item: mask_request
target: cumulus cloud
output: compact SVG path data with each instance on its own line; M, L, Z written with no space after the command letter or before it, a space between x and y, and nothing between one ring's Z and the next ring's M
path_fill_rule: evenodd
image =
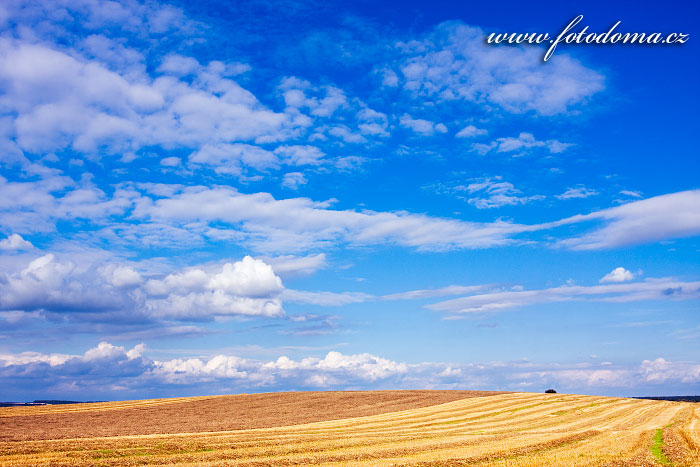
M672 362L668 361L663 358L658 358L654 360L644 360L640 366L641 374L645 381L653 383L666 383L670 381L680 381L684 383L695 383L700 382L700 365L694 365L683 362Z
M473 125L468 125L457 133L455 136L458 138L472 138L478 136L485 135L489 132L485 129L478 128Z
M508 112L517 113L532 112L543 115L551 115L568 112L587 102L591 97L604 89L604 77L599 73L584 66L578 61L563 53L549 62L553 66L545 68L541 66L540 50L530 47L493 47L484 43L485 32L481 29L456 22L448 22L440 25L423 39L397 43L396 48L401 57L392 64L383 66L384 83L388 86L398 86L415 98L445 101L463 101L499 107Z
M365 107L360 110L356 115L359 122L358 127L363 134L383 137L390 135L387 131L388 123L388 119L387 115L381 112Z
M0 381L4 382L13 378L13 386L18 383L39 382L36 387L27 388L25 394L43 390L45 394L55 394L60 391L89 394L93 391L112 392L116 386L119 393L142 390L147 387L188 386L204 383L217 385L222 383L232 391L279 387L316 388L363 386L367 387L387 381L397 381L408 372L408 365L367 353L348 355L335 351L328 352L324 357L308 357L297 361L283 355L272 361L251 360L229 355L216 355L209 358L194 357L165 360L153 360L144 356L145 346L140 344L127 351L124 347L102 342L97 347L87 350L84 355L43 354L32 352L17 354L0 354ZM66 388L66 379L75 383Z
M293 145L291 146L281 146L275 149L274 153L280 156L283 160L285 162L291 165L317 165L321 163L325 154L316 147L307 145L303 146L299 145Z
M489 178L479 179L474 180L466 186L462 185L453 188L454 191L462 191L474 196L468 198L467 201L479 209L497 208L502 206L524 204L534 201L546 198L541 195L522 196L522 192L516 189L511 183L503 181L501 177L494 177L493 179Z
M126 308L134 301L128 293L121 293L104 281L100 275L94 275L70 261L58 261L52 253L33 259L23 270L15 272L0 272L0 294L4 298L0 304L0 310L10 310L64 312L88 312L111 311L118 308Z
M290 172L283 175L282 186L288 188L292 190L297 190L301 186L307 183L307 180L303 173L299 172Z
M528 380L537 377L543 380L548 380L552 382L549 386L556 385L560 385L575 386L589 388L595 388L624 387L629 385L630 380L636 379L633 372L627 369L573 368L575 369L557 369L545 371L540 371L536 374L529 371L520 372L519 376L523 379Z
M115 287L121 288L122 287L133 287L141 284L143 280L140 273L128 266L116 264L108 264L98 268L98 272L105 280L109 284Z
M397 87L399 83L399 78L397 74L393 70L386 68L380 70L376 70L377 73L381 75L382 79L382 86L389 87Z
M446 126L441 123L434 123L434 122L422 119L414 119L408 114L403 114L399 120L400 125L424 136L431 136L437 132L440 133L445 133L448 131Z
M569 143L563 143L557 140L552 139L543 141L537 139L530 133L522 132L516 137L504 137L498 138L490 143L476 143L472 146L475 151L483 155L494 150L499 153L520 151L524 153L534 148L541 148L546 150L551 153L561 153L573 145Z
M136 40L156 41L166 36L196 36L203 25L186 17L182 9L169 5L150 1L124 0L117 3L87 0L37 0L28 5L24 1L10 0L4 4L7 17L13 19L19 30L22 25L45 22L33 32L40 39L72 38L76 31L83 33L102 33L107 35L127 33ZM63 22L66 14L82 18L79 23ZM50 27L46 24L50 20Z
M602 283L609 282L623 282L632 280L636 275L622 267L617 267L598 281Z
M280 316L284 314L281 301L278 296L283 289L281 279L275 275L271 267L262 261L246 256L241 261L223 264L220 272L215 271L208 273L201 269L190 269L180 273L169 274L164 279L149 279L144 286L144 290L151 296L146 300L145 307L150 313L158 317L175 317L179 319L194 319L212 316L237 315L260 316Z
M103 399L107 393L113 396L128 390L133 387L139 386L144 389L150 378L149 373L153 368L153 362L141 356L144 349L143 343L127 351L123 346L116 346L106 342L101 342L95 347L87 350L83 355L43 354L32 352L26 352L17 355L9 354L0 354L0 378L8 394L13 394L17 400L30 400L29 394L41 399L43 395L54 395L72 399Z
M12 234L4 239L0 240L0 250L29 250L34 248L31 242L27 241L17 234Z
M0 302L0 310L40 311L68 315L72 313L91 314L94 321L108 321L115 318L115 313L134 318L162 320L167 319L207 320L217 316L282 316L284 312L279 296L284 288L280 279L268 264L248 256L239 261L208 270L193 268L171 273L161 278L148 278L129 266L121 264L77 264L71 261L59 260L51 253L32 260L24 269L13 272L0 271L0 293L4 299Z
M463 200L474 206L478 209L486 209L497 208L509 205L517 205L526 204L530 202L545 199L544 195L534 195L526 196L511 183L504 181L500 175L493 177L488 177L471 179L468 184L460 183L442 183L435 185L426 187L426 189L434 189L437 193L447 194Z
M17 354L0 354L0 362L2 363L2 367L27 365L37 363L45 363L52 367L54 366L61 365L70 359L75 357L72 355L55 353L49 354L45 354L37 352L24 352Z
M123 357L130 359L138 358L144 349L144 344L141 344L126 352L123 346L115 346L107 342L100 342L97 346L86 351L82 358L84 362L112 360L119 359Z
M346 125L342 124L338 124L333 126L328 126L319 128L318 132L326 132L331 135L347 143L353 143L357 144L362 143L366 143L367 139L358 131L356 132L354 131ZM314 138L313 134L310 139Z
M168 157L161 159L160 164L161 166L168 167L176 167L180 165L181 163L181 159L177 157Z
M30 181L12 182L0 175L0 223L7 228L24 233L54 231L57 219L88 219L92 222L99 222L112 216L121 214L132 205L133 199L137 194L130 190L117 189L109 196L84 178L79 184L67 177L51 174L38 180Z
M170 74L177 76L189 75L199 69L200 65L198 61L192 57L188 57L177 54L168 54L163 60L161 64L157 69L158 72Z
M347 98L342 90L333 86L314 87L310 82L294 77L289 77L282 80L278 88L283 98L285 103L289 108L306 110L312 115L320 117L330 117L334 112L347 103Z
M342 172L348 172L360 169L367 163L369 162L369 159L361 156L347 156L336 158L334 162L335 168Z
M0 354L0 380L8 397L79 398L141 396L156 389L159 394L182 393L193 387L199 396L203 393L231 393L256 391L308 389L451 388L520 390L523 386L552 387L573 392L586 392L616 389L628 391L632 388L656 391L671 387L687 391L700 381L700 364L692 362L674 362L659 358L628 366L590 362L567 364L552 362L535 363L527 360L462 363L448 362L400 362L369 353L346 354L333 350L322 356L312 356L296 359L284 355L272 360L258 360L223 354L206 357L187 357L159 360L149 358L146 346L141 344L129 349L105 341L81 355L51 354L28 352L17 354Z
M194 152L189 156L189 162L194 166L208 166L214 169L215 173L233 175L238 176L242 174L245 167L251 167L260 170L279 166L279 159L273 152L265 150L258 146L246 144L233 144L223 143L221 144L206 144L201 148Z
M67 149L90 155L106 153L126 155L127 159L145 147L160 146L166 149L197 148L207 145L215 147L233 142L272 142L286 139L296 125L287 115L268 110L252 94L229 77L236 72L236 65L214 62L199 66L183 57L166 59L164 70L171 74L153 78L144 72L119 73L96 61L83 57L77 52L69 53L46 46L2 38L0 42L0 78L4 92L0 101L4 114L14 118L14 133L9 136L23 152L38 153ZM186 63L197 78L186 81L172 75L174 68L183 72Z

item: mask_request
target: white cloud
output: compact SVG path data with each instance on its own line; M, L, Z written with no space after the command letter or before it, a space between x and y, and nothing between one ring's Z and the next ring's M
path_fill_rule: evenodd
M131 206L135 193L117 188L110 197L84 179L79 185L67 177L51 175L36 181L22 182L12 182L0 176L0 223L7 228L24 233L54 231L56 219L89 219L94 223L115 215L123 214L126 209Z
M575 198L586 198L597 195L598 193L597 191L587 188L583 186L578 186L580 187L571 188L559 195L555 195L555 197L561 200L565 200Z
M341 293L323 291L317 292L312 292L287 289L282 293L282 298L286 301L295 303L310 304L320 306L342 306L354 303L360 303L377 298L369 294L358 292L339 292Z
M526 204L530 202L545 199L545 196L541 195L524 196L521 191L515 188L511 183L503 181L501 176L471 179L468 184L441 183L427 188L435 189L439 193L443 193L451 195L464 200L479 209L485 209L498 208L504 206Z
M454 316L466 313L489 312L501 311L539 304L573 301L624 302L655 300L696 300L700 298L700 282L685 282L670 278L650 279L640 282L626 284L622 283L607 285L585 286L561 286L547 289L533 290L500 291L463 297L428 305L427 308Z
M598 281L602 283L611 282L623 282L633 280L636 275L622 267L617 267Z
M48 363L51 367L61 365L75 356L64 354L59 354L55 353L49 354L44 354L37 352L23 352L18 354L0 354L0 362L2 367L27 365L37 363Z
M161 158L160 164L161 166L168 167L176 167L182 164L180 158L176 157L167 157L162 159Z
M281 279L275 275L273 269L262 261L246 256L240 261L233 263L225 263L220 272L213 271L208 273L201 269L190 269L183 272L170 274L162 279L152 279L145 282L144 289L150 296L146 301L145 306L149 313L157 317L172 317L180 319L205 318L212 316L238 315L259 316L282 316L284 313L279 295L283 289Z
M131 360L142 357L146 347L144 343L140 343L142 344L138 344L128 351L126 353L127 359Z
M642 196L641 192L635 191L625 190L621 190L620 193L621 194L631 197L636 198L642 198Z
M458 138L472 138L478 136L486 135L489 132L485 129L480 129L472 125L468 125L457 133L455 136Z
M325 253L319 253L314 255L302 256L286 255L274 257L266 257L262 258L267 264L271 265L275 273L283 278L288 277L305 276L313 274L317 271L326 267L327 261Z
M502 177L494 177L494 179L488 178L472 180L474 181L466 186L461 185L454 188L453 191L462 191L471 195L478 194L482 195L468 198L467 201L479 209L483 209L496 208L508 205L526 204L532 201L544 199L543 195L521 196L522 192L514 188L511 183L502 181Z
M187 75L195 72L200 66L199 62L195 59L191 57L188 57L177 54L168 54L163 60L161 64L157 69L158 72L170 74L177 76Z
M357 112L357 118L359 122L358 127L363 134L379 136L389 136L389 133L386 131L388 126L388 118L386 114L374 110L366 107Z
M225 263L220 273L214 275L206 287L217 290L221 290L232 294L251 297L268 297L279 293L282 289L282 282L274 273L271 267L262 261L246 256L242 260L235 263Z
M100 274L106 281L108 283L115 287L130 287L140 285L143 281L141 276L137 271L130 267L116 264L108 264L98 269Z
M361 134L353 132L347 125L340 124L327 128L327 133L342 140L347 143L364 143L368 141L364 138Z
M401 126L408 128L415 132L424 136L432 136L436 132L441 133L445 133L448 131L446 126L441 123L434 123L434 122L422 119L414 119L408 114L403 114L399 120Z
M644 360L640 367L641 374L645 381L655 383L665 383L679 380L684 383L696 383L700 382L700 365L696 365L680 362L673 362L667 361L663 358L658 358L652 361L648 360Z
M185 384L195 381L200 381L204 382L219 378L226 379L245 379L254 382L254 376L250 374L246 369L247 365L245 360L237 357L231 357L218 355L205 362L197 358L183 359L176 359L168 361L157 362L153 362L154 372L157 376L169 383L176 384Z
M531 133L522 132L516 137L504 137L498 138L489 144L477 143L473 145L474 149L481 154L485 154L495 149L498 153L506 152L527 151L533 148L542 148L547 150L551 153L559 153L564 151L573 145L568 143L563 143L557 140L552 139L544 141L538 140Z
M268 250L285 251L303 250L313 245L348 243L359 245L390 243L427 250L457 248L479 248L509 243L508 236L523 230L523 226L500 221L489 223L476 223L437 218L404 212L342 211L328 209L328 203L314 201L304 198L277 200L267 193L246 195L229 188L201 189L196 187L170 197L139 204L134 211L136 218L163 223L187 221L210 222L221 222L237 226L236 230L244 232L251 245Z
M130 301L129 295L118 292L101 281L99 276L93 276L71 261L61 262L56 260L54 254L47 254L32 260L23 270L8 273L0 271L0 294L4 297L0 306L2 310L21 310L26 311L43 310L59 312L70 312L105 311L117 306L126 307Z
M335 167L341 171L351 171L359 169L369 161L369 159L361 156L346 156L335 159Z
M4 113L14 118L14 134L10 135L20 149L30 152L47 152L68 148L78 152L94 155L105 153L130 155L145 147L157 145L167 148L197 148L208 144L214 146L235 142L275 142L286 138L299 127L290 116L269 111L254 96L228 77L240 71L241 65L216 62L198 66L194 71L196 78L191 81L183 81L173 76L152 77L132 69L121 74L85 57L74 51L70 54L41 45L23 43L3 38L0 42L0 77L4 93L0 101ZM175 68L172 59L166 62L171 70ZM185 58L179 57L180 71Z
M289 77L282 80L278 88L287 106L296 109L303 109L308 110L311 115L325 118L329 117L337 110L347 104L347 98L342 90L333 86L314 87L307 81L294 77Z
M489 285L475 285L469 286L452 285L434 289L424 289L401 292L383 295L375 295L358 292L312 292L287 289L283 292L282 296L285 301L323 306L342 306L353 303L360 303L370 301L384 301L411 300L431 298L453 295L459 295L483 291L493 287Z
M126 353L124 347L119 346L115 346L107 342L100 342L97 347L87 350L81 360L88 362L96 360L114 360L126 355L129 358L136 358L140 355L137 346ZM143 344L141 344L141 349L143 348Z
M382 85L388 87L397 87L399 83L399 79L396 73L390 69L384 69L380 71L382 76Z
M163 386L174 385L188 385L200 383L237 382L242 388L267 387L283 384L289 384L314 388L329 386L363 385L398 379L410 371L408 365L367 353L348 355L335 351L328 352L323 358L311 357L295 360L283 355L272 361L251 360L229 355L217 355L207 358L182 358L167 360L152 360L144 356L145 346L140 344L127 351L123 347L101 342L97 347L90 349L83 355L70 355L29 353L17 354L0 354L0 382L14 376L23 379L28 376L41 382L44 391L56 390L55 385L65 378L71 378L76 384L71 390L104 389L118 382L122 389L138 388L155 384ZM18 375L17 370L25 372Z
M281 146L275 149L274 153L282 158L283 161L291 165L317 165L321 163L325 154L316 147L312 146L292 145L294 146Z
M279 163L279 159L273 152L265 150L257 146L246 144L234 143L236 144L216 144L214 145L206 144L200 149L189 156L189 162L194 165L205 165L214 168L216 173L233 175L238 176L242 174L245 166L251 167L261 170L268 168L277 167Z
M462 285L451 285L435 289L423 289L397 293L385 295L379 298L386 300L406 300L430 298L451 295L459 295L477 292L491 287L487 285L461 286Z
M51 175L44 179L28 182L10 182L0 176L0 223L19 234L53 231L58 220L84 219L97 226L109 224L91 235L125 245L135 242L152 245L196 244L206 237L233 240L259 250L289 254L302 250L341 244L361 245L392 244L424 250L443 250L469 248L485 248L521 242L517 236L555 229L565 225L603 221L590 232L557 241L554 246L580 250L612 248L700 234L700 214L696 208L700 200L700 189L664 195L546 223L526 225L505 221L477 222L440 218L400 211L394 212L343 210L331 210L332 201L319 202L304 198L275 199L268 193L243 194L232 188L152 184L122 184L109 196L84 179L79 185L68 178ZM509 184L495 179L473 183L471 190L483 189L488 196L477 197L484 206L506 202L521 203ZM129 222L118 221L129 212ZM460 190L468 193L470 188L464 185ZM533 196L524 198L528 201L538 199Z
M700 189L668 194L629 203L584 215L578 215L550 224L541 224L545 227L579 223L598 220L604 222L603 226L581 236L560 240L559 245L576 250L590 250L619 247L658 241L666 239L688 237L700 234L700 212L697 208L700 203Z
M624 387L630 385L633 376L632 372L626 369L596 369L586 368L584 369L561 369L540 371L536 373L527 371L519 374L519 376L525 379L533 379L538 377L544 380L547 379L571 386L573 385L581 387Z
M379 379L383 379L396 374L406 373L408 366L404 363L399 363L366 353L353 355L344 355L339 352L332 351L327 354L324 359L320 360L316 365L317 369L328 371L343 371L349 373L354 376L371 381Z
M81 394L85 397L94 394L110 395L143 394L156 388L162 391L176 390L180 392L186 387L209 388L206 393L259 391L264 388L275 390L334 388L339 389L417 388L468 389L496 388L517 391L524 387L554 387L563 392L590 392L592 389L654 390L672 387L679 391L689 390L700 381L700 365L693 362L668 361L662 358L644 361L639 365L608 365L602 369L593 362L565 364L553 362L501 361L464 363L444 362L399 362L369 353L346 354L333 350L321 357L315 356L293 359L285 355L272 360L258 360L223 354L206 357L187 357L157 360L148 358L144 343L128 349L105 341L81 355L47 354L28 352L17 354L0 354L0 383L8 390L15 390L22 394L62 395Z
M66 15L81 18L80 28L89 32L102 32L107 33L117 31L122 34L126 31L131 36L142 40L157 41L165 35L172 37L196 37L202 25L187 18L182 10L174 6L155 2L142 2L135 0L125 0L118 2L109 2L89 0L38 0L29 4L19 1L5 2L7 15L19 26L38 23L42 27L38 27L32 32L37 39L72 38L71 30L72 22L65 23Z
M388 79L389 85L399 85L414 97L429 100L450 101L461 100L491 106L495 105L509 112L517 113L532 112L543 115L551 115L568 112L583 104L594 95L604 89L604 77L599 73L584 66L579 62L564 54L552 58L546 68L541 66L541 51L532 47L494 47L485 43L483 30L456 22L447 22L436 27L434 31L423 39L397 44L402 57L390 67L397 79ZM390 74L384 70L385 82Z
M27 241L17 234L12 234L4 239L0 240L0 250L29 250L34 248L31 242Z
M291 172L285 174L282 181L282 186L289 189L293 190L297 190L301 186L307 183L307 180L303 173L299 172Z
M265 262L247 256L238 262L224 264L209 271L199 268L192 268L168 274L161 278L147 278L130 266L114 263L80 264L58 259L52 253L34 259L20 271L0 271L0 293L3 297L0 310L42 311L69 315L73 313L91 314L94 321L108 321L116 317L113 313L154 320L177 319L193 319L206 320L218 316L282 316L284 312L280 295L283 289L282 281Z

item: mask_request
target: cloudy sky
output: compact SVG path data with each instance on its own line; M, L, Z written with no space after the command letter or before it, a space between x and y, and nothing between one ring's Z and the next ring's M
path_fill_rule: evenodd
M478 5L471 2L310 2L306 1L182 2L79 0L9 0L0 4L0 400L66 399L97 400L290 390L428 388L544 391L610 395L700 394L700 164L699 159L700 51L695 35L698 6L687 2L599 2L577 9L554 2L535 11L521 1ZM620 20L619 32L688 33L691 39L683 45L561 45L545 64L543 46L487 45L484 38L492 32L558 33L579 13L590 32L604 32Z

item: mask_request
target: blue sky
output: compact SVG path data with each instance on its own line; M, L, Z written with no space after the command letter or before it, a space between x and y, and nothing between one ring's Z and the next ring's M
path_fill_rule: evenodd
M0 15L0 400L116 399L291 390L437 388L541 391L551 386L562 392L610 395L697 394L700 390L700 166L698 154L700 55L695 39L697 6L687 3L592 2L578 8L553 2L536 9L518 2L483 4L368 2L157 2L62 1L4 2ZM493 32L539 32L555 36L579 13L590 32L603 33L619 20L618 32L686 33L690 39L682 45L561 45L545 64L545 46L487 45L484 37Z

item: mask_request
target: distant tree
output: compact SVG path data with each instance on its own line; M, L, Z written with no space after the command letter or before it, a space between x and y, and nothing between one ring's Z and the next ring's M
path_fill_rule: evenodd
M555 394L556 392L556 390L552 389L548 389L544 392L550 394Z

